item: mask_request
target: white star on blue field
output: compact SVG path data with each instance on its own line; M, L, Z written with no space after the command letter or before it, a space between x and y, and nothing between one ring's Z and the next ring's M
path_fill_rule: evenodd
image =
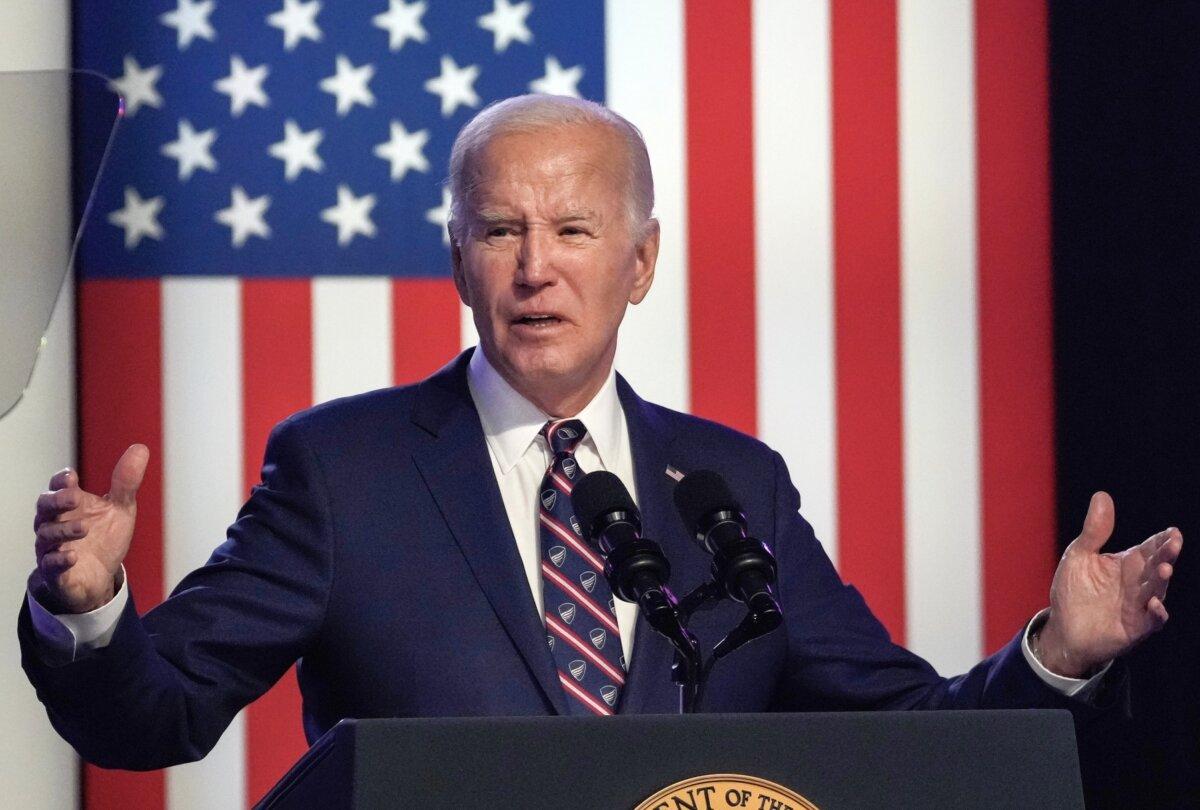
M602 0L456 0L366 0L354 3L302 0L244 3L231 0L130 0L117 16L108 2L85 0L74 4L74 67L101 72L126 106L81 242L77 265L84 277L151 277L167 275L239 275L249 277L336 275L448 276L446 166L453 137L469 118L492 101L519 93L544 92L604 100L604 9ZM113 125L114 98L94 90L76 95L76 187L80 211L100 151L93 145Z

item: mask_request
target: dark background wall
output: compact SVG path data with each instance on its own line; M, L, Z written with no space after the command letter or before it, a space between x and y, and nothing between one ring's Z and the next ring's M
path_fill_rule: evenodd
M1182 528L1186 543L1166 603L1172 618L1164 630L1131 655L1134 719L1082 741L1081 756L1089 807L1200 806L1200 512L1200 3L1116 2L1052 2L1051 7L1051 79L1058 482L1060 537L1076 535L1091 491L1104 488L1114 496L1118 526L1111 550L1130 546L1170 524Z

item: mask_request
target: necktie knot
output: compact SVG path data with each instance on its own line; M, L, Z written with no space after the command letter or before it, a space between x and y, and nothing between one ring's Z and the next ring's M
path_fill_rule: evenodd
M580 420L576 419L549 420L542 428L541 434L546 440L551 450L557 456L564 454L571 455L588 432Z

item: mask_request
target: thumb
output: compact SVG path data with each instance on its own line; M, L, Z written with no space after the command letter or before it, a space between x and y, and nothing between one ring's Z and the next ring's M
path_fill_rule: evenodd
M127 449L117 463L113 471L109 495L112 501L119 506L132 507L135 503L136 495L145 474L150 454L149 450L144 444L134 444Z
M1115 521L1115 508L1111 497L1105 492L1100 491L1092 495L1081 532L1072 545L1084 551L1098 553L1112 535Z

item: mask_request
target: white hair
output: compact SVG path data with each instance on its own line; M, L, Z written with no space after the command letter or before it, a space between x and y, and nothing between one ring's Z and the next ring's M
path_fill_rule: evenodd
M619 137L624 146L626 203L631 233L639 240L644 235L653 211L654 199L653 178L646 145L640 131L628 120L598 103L570 97L532 94L508 98L488 105L463 127L456 138L451 151L449 170L449 188L451 196L450 233L457 242L463 224L468 220L466 205L471 187L468 176L478 155L494 140L505 135L536 132L580 125L599 125L607 127Z

